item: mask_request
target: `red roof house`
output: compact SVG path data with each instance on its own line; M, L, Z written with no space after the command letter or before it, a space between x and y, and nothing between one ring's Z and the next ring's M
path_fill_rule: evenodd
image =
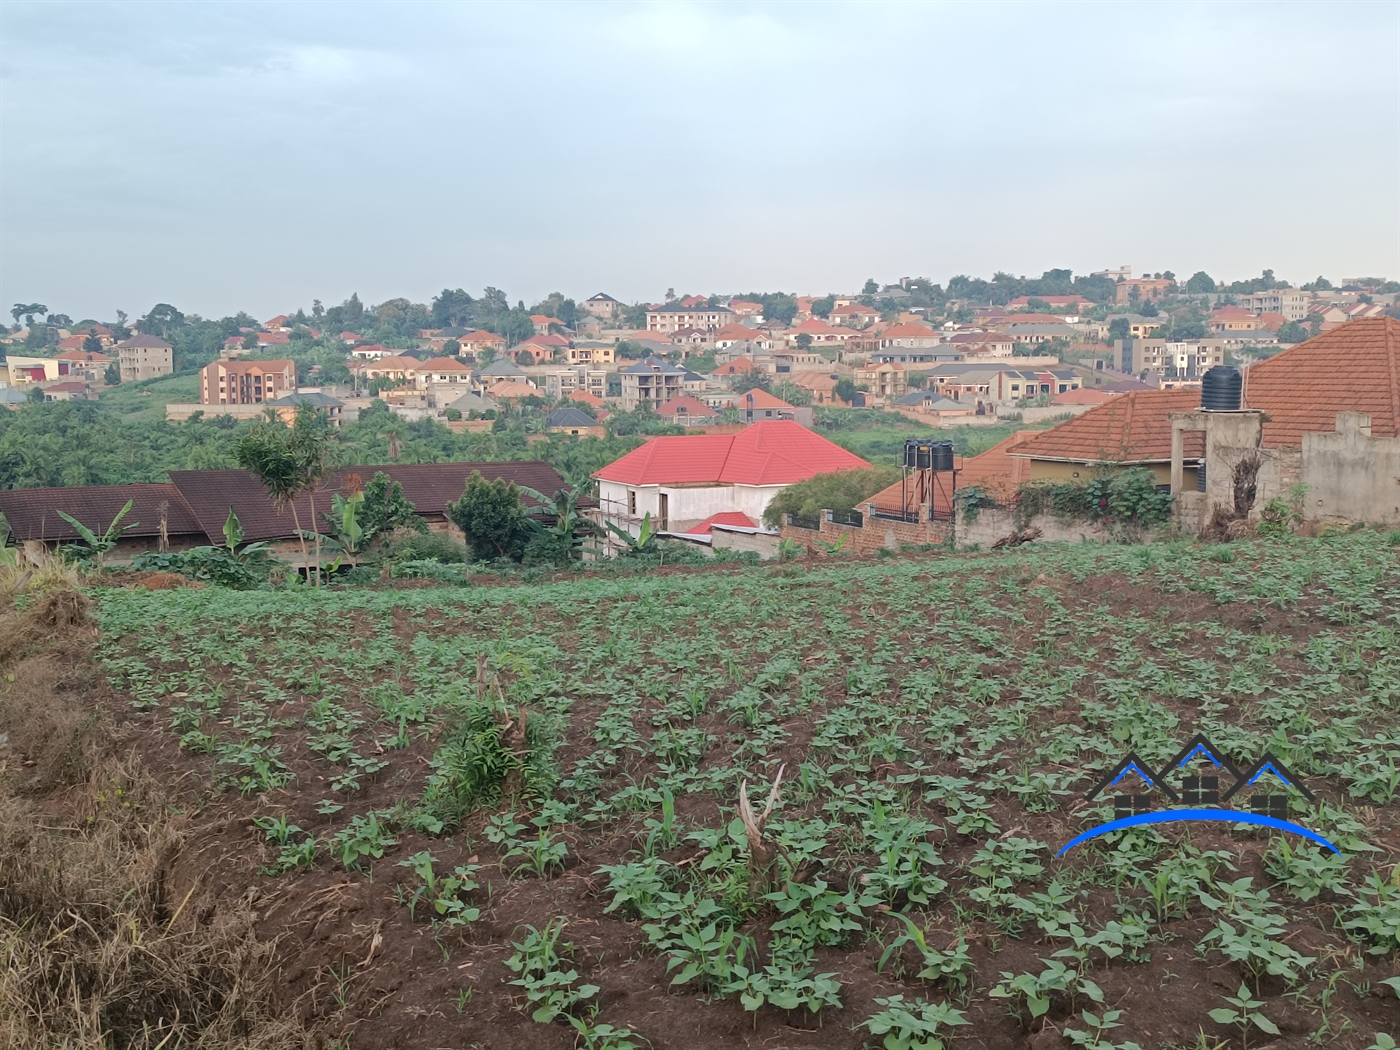
M665 531L685 531L719 513L741 512L756 522L780 489L820 474L870 467L866 461L792 421L776 420L756 423L736 433L657 437L593 474L598 482L601 519L638 532L643 515L650 514L655 525Z

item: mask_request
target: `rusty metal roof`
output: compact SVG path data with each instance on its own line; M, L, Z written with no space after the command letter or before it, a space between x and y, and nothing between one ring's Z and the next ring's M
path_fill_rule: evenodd
M130 484L121 485L0 490L0 507L16 540L72 541L78 538L76 530L57 513L62 510L96 533L104 532L129 499L133 501L133 508L123 520L123 525L134 525L123 535L135 538L158 537L162 502L165 506L168 536L201 536L205 531L175 485L167 484ZM222 519L212 535L221 537Z

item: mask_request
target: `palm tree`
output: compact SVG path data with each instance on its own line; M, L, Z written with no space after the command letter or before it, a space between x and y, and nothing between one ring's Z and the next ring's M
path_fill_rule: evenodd
M306 536L301 528L295 499L304 492L308 495L313 527L316 521L314 494L326 472L330 449L330 435L324 418L311 405L303 404L298 407L295 420L290 428L279 421L261 421L241 437L235 448L235 456L240 466L256 475L279 508L290 506L303 558L303 564L307 563ZM314 534L316 542L315 580L319 586L320 534L318 529Z

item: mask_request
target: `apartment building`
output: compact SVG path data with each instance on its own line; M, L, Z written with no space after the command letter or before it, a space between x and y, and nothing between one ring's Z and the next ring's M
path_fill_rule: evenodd
M1150 373L1162 377L1200 378L1209 368L1225 364L1225 352L1231 342L1226 337L1196 340L1172 341L1164 339L1136 339L1114 340L1114 369L1136 375Z
M173 345L151 335L138 334L116 344L121 382L131 382L159 377L173 373Z
M601 369L593 369L583 365L576 366L547 373L544 378L544 389L547 397L551 402L566 398L577 391L582 391L601 399L606 397L608 371Z
M221 360L213 362L200 371L201 405L240 405L264 403L297 392L296 364L289 360Z
M650 357L620 371L622 407L626 411L630 411L642 404L649 404L655 408L674 398L686 394L685 379L690 374L686 370L656 357Z
M1286 321L1304 321L1308 313L1309 293L1293 289L1276 289L1238 297L1238 306L1257 315L1264 313L1277 313L1282 315Z
M738 315L727 307L710 307L706 305L684 306L677 304L669 304L664 306L652 308L647 311L647 331L668 335L682 328L717 330L738 320Z

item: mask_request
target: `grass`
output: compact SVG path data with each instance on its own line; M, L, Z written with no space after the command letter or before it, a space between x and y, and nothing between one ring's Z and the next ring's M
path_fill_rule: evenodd
M958 455L970 457L977 455L1022 429L1045 429L1056 421L1025 424L1017 422L975 426L934 427L898 414L875 410L852 409L842 411L856 417L854 429L831 429L819 426L818 431L833 442L874 464L894 466L901 466L904 442L911 438L936 441L951 440Z
M1099 1026L1095 1046L1193 1044L1199 1028L1221 1041L1237 1035L1210 1017L1226 1003L1189 990L1223 967L1232 992L1244 980L1271 1023L1372 1037L1392 1009L1375 993L1400 947L1400 888L1393 876L1400 760L1400 548L1379 532L1230 545L1037 546L1006 554L784 564L468 589L100 592L101 660L123 714L151 746L178 741L184 772L248 825L245 848L261 884L295 896L299 884L365 889L363 923L380 922L388 954L431 930L436 944L393 957L420 978L405 991L414 1007L452 1017L454 1040L526 1046L542 1002L554 1028L617 1026L662 1046L718 1045L738 1022L769 1039L796 1025L817 1045L856 1048L877 1029L959 1042L958 1017L1008 1043L1045 1023ZM1319 797L1294 817L1342 845L1344 863L1256 829L1208 827L1121 832L1056 859L1057 846L1112 813L1111 801L1083 802L1083 792L1128 750L1160 765L1196 730L1246 760L1272 749ZM438 958L492 986L517 979L503 959L559 915L569 916L569 960L530 969L532 998L477 1000L464 1013L418 969ZM335 1010L354 1022L356 1045L398 1045L394 1021L351 998ZM306 970L339 966L343 955L306 943ZM315 845L280 865L278 850L309 837ZM735 815L743 787L756 815L748 828ZM646 1020L659 1001L670 1020Z
M119 412L124 419L131 421L155 421L165 419L167 403L191 403L199 401L199 376L197 371L133 383L125 383L109 389L101 396L101 402Z

